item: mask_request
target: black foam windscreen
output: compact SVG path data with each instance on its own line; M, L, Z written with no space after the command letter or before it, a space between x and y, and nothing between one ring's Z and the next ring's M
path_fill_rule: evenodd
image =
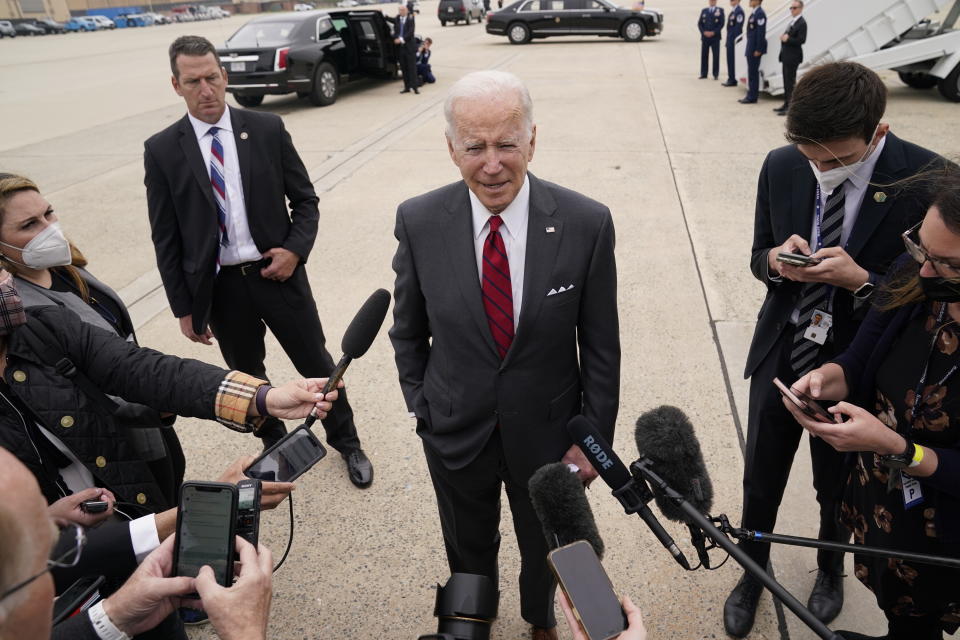
M357 313L347 328L343 336L341 346L343 354L354 359L359 358L364 355L371 345L383 323L390 303L391 295L384 289L378 289L369 297Z
M652 470L696 508L700 513L708 513L712 507L713 489L703 457L700 445L694 433L693 427L686 415L678 408L665 405L642 414L637 420L635 434L638 452L653 462ZM662 514L668 519L679 522L686 522L686 517L678 506L653 487L656 502Z
M558 462L544 465L534 473L528 484L532 505L540 520L548 545L551 549L584 539L590 543L599 558L603 556L604 546L581 481L576 473L571 471L566 463Z

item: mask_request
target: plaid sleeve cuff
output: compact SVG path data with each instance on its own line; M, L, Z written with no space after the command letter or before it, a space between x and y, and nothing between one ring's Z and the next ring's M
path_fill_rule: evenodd
M247 433L255 431L262 423L264 419L260 417L255 418L248 415L249 408L255 397L258 388L268 382L238 371L231 371L222 381L218 389L215 401L215 411L218 421L233 430Z

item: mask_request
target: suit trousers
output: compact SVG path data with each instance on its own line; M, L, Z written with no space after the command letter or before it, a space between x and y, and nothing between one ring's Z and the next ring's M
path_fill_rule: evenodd
M407 44L398 45L397 53L401 72L403 77L404 89L414 89L418 88L416 64L416 53L405 45Z
M553 603L556 584L546 561L549 551L540 522L533 509L526 485L513 479L507 467L500 433L496 429L477 458L462 469L453 470L446 468L442 459L425 444L424 449L436 496L450 571L486 575L498 585L498 566L497 557L501 538L499 530L501 484L506 488L521 556L521 569L519 579L522 618L537 627L551 628L556 625Z
M800 63L782 63L782 70L784 82L784 104L789 105L790 100L794 86L795 86L798 67Z
M327 377L336 366L325 346L325 339L303 263L298 265L289 279L283 282L265 279L259 273L265 262L223 267L219 272L214 288L210 316L210 325L228 367L266 380L264 332L268 326L302 377ZM337 402L322 422L330 446L342 453L361 447L345 390L341 388Z
M780 393L771 382L775 376L789 386L797 377L788 361L793 335L793 325L789 324L751 377L748 416L748 426L743 483L744 493L742 527L772 533L795 453L804 430L783 405ZM847 542L850 532L839 522L839 505L850 467L846 463L846 454L837 451L821 439L810 437L809 442L812 461L813 483L819 505L819 540ZM818 568L834 572L842 569L843 553L820 550L817 557ZM741 542L741 547L761 566L766 566L770 550L769 543ZM827 355L822 353L819 362L825 361Z
M762 56L755 56L751 54L747 56L748 78L748 91L745 100L754 101L758 100L759 92L759 69Z
M726 44L726 61L728 76L727 82L732 83L737 83L735 63L735 40L728 37Z
M720 39L705 40L701 40L701 63L700 74L703 78L708 75L708 59L711 52L713 57L712 74L715 79L719 77L719 53Z

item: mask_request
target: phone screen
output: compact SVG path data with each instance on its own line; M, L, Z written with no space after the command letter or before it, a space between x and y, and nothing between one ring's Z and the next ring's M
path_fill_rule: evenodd
M202 566L209 565L213 570L218 583L229 588L232 581L232 562L235 521L235 493L230 487L187 484L182 488L177 540L177 575L196 577Z
M783 396L787 398L797 406L803 413L809 417L819 421L831 423L835 422L835 418L816 402L801 392L788 387L777 378L773 378L773 382Z
M562 588L576 611L584 631L591 640L604 640L615 637L627 628L627 620L611 583L597 556L590 544L584 541L579 541L552 551L548 556L550 564L554 571Z
M242 511L245 510L249 510L254 508L254 502L256 491L254 486L249 485L247 486L239 487L238 500L238 510Z
M257 459L244 473L251 478L256 478L263 481L290 482L298 477L326 455L326 450L312 432L305 428L298 428L283 438L280 442Z

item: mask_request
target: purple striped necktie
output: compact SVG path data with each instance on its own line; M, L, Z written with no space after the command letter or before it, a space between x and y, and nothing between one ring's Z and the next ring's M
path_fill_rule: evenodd
M208 130L212 137L210 164L210 177L217 208L221 246L229 246L229 240L227 228L226 187L225 183L224 156L223 147L218 137L219 127L214 126Z
M509 263L502 236L499 231L503 221L497 214L489 218L490 231L483 245L482 294L489 327L501 359L505 358L514 337L514 321L512 291Z

